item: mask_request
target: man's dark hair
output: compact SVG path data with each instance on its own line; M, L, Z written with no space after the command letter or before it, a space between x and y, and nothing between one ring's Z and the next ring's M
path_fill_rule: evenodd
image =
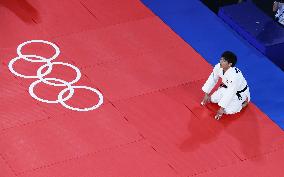
M232 63L232 67L234 67L237 62L237 57L233 52L229 51L225 51L222 55L221 57L222 57L227 61L229 62L227 63Z

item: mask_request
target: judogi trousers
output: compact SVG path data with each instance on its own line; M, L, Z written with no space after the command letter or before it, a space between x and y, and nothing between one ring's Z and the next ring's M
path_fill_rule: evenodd
M241 99L239 99L237 95L234 96L232 100L229 104L225 109L225 114L234 114L240 112L242 108L242 104L247 98L249 102L250 101L250 97L249 86L245 91L240 93L241 97ZM218 104L222 97L223 97L224 93L225 92L227 88L221 87L219 87L211 96L211 102L216 103Z

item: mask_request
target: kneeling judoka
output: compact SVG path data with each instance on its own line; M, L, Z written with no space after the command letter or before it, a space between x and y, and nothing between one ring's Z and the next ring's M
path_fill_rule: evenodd
M234 114L240 112L250 101L250 95L249 88L247 82L239 69L234 66L237 62L237 57L233 52L229 51L225 51L221 56L220 63L216 64L212 72L207 80L201 89L206 93L201 103L203 105L209 102L217 103L220 107L216 114L215 119L219 120L223 114ZM216 91L210 96L210 92L215 86L220 77L222 79L222 83Z

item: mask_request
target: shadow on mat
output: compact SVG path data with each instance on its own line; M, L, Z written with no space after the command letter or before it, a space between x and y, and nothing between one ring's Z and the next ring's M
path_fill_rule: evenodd
M218 109L215 105L211 104L206 108L200 106L192 108L192 112L199 116L189 122L188 127L190 137L181 143L180 147L181 151L185 152L192 151L196 151L202 148L207 149L206 145L218 140L218 144L223 145L220 148L229 147L232 151L236 150L241 152L235 152L235 154L242 154L238 157L243 160L252 157L261 153L259 148L260 146L259 127L257 117L257 115L253 115L254 112L250 110L250 105L239 113L232 115L225 115L218 121L214 119L214 115ZM219 136L224 136L225 139L223 144L219 141Z
M0 0L0 6L6 7L8 9L12 12L23 21L26 23L33 24L31 23L35 24L40 23L40 20L38 11L26 0Z

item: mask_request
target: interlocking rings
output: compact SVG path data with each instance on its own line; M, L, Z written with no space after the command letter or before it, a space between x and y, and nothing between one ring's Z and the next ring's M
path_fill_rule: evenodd
M58 46L48 41L40 40L31 40L25 42L21 44L17 47L17 52L18 56L14 58L9 62L8 66L10 71L16 76L28 79L39 79L32 83L29 87L29 92L32 97L37 100L46 103L59 103L66 108L76 111L89 111L99 108L103 103L103 96L101 92L94 88L85 86L75 86L71 85L79 81L81 77L81 73L79 69L75 66L71 64L62 62L51 62L59 56L60 51ZM76 89L84 89L89 90L97 94L99 99L97 104L91 107L85 108L76 108L66 104L65 101L69 100L73 95ZM52 57L48 58L32 54L32 55L21 54L23 53L21 51L24 46L28 44L32 44L33 43L41 43L45 44L50 45L55 49L55 53ZM39 97L34 93L34 89L38 83L43 83L49 85L57 87L61 87L63 86L67 87L60 92L57 97L57 100L47 100ZM60 65L72 68L76 73L76 77L73 81L68 82L64 80L56 78L44 78L52 72L53 65ZM24 75L19 73L15 71L13 67L14 63L21 59L34 63L46 63L37 69L37 75ZM63 98L63 95L69 91L67 96ZM42 72L45 67L48 67L44 73ZM55 83L51 81L57 82Z

